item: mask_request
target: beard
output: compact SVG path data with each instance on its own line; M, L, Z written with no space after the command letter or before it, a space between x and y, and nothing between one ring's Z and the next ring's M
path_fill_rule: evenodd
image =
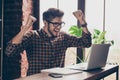
M54 35L50 29L50 26L48 24L48 32L50 33L51 37L51 38L55 38L58 37Z

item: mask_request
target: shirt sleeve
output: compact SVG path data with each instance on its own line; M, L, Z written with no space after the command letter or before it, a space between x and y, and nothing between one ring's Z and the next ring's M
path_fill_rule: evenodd
M79 38L75 36L73 36L66 34L65 37L65 42L68 48L69 47L76 47L85 48L86 47L87 48L91 46L92 42L91 37L91 33L90 32L88 33L83 33L82 37Z
M9 41L7 46L5 52L7 56L13 56L18 55L30 45L32 41L33 37L33 32L31 31L27 33L23 36L22 42L18 44L13 44L12 41Z

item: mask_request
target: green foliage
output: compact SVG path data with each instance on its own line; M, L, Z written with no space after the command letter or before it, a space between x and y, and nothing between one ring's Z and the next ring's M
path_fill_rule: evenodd
M82 28L81 27L76 25L72 25L69 29L69 33L77 37L81 37L82 35ZM78 59L82 62L84 62L84 59L82 59L77 56ZM74 53L74 52L73 51L73 53Z
M110 43L112 46L114 43L114 41L112 40L108 41L107 39L106 41L105 34L106 36L106 31L101 31L97 29L94 29L94 31L92 35L92 43L95 44L99 44ZM76 25L72 25L69 30L69 33L75 36L80 37L82 36L82 28Z
M94 32L92 37L94 45L95 44L101 44L105 42L105 37L106 31L100 32L100 30L94 29Z
M75 36L80 37L82 36L82 28L76 25L72 25L69 30L69 33Z
M112 40L106 40L105 35L106 35L106 31L101 31L97 29L94 29L94 31L92 35L92 43L95 44L101 44L108 43L112 45L114 44L114 41ZM82 36L82 28L76 25L72 25L69 30L69 33L75 36L80 37Z
M114 43L114 41L112 40L110 41L106 40L105 35L106 35L106 31L101 32L100 30L96 29L95 28L92 36L92 38L93 44L97 44L110 43L112 46Z
M108 43L112 45L114 44L114 41L112 40L108 41L107 39L106 41L105 34L106 36L106 31L103 31L103 32L97 29L94 29L94 31L92 35L92 40L93 42L91 43L96 44L101 44ZM82 27L76 26L78 25L72 25L69 30L69 33L75 36L80 37L82 36ZM83 62L87 61L88 57L85 59L86 58L81 59L77 56L78 59L82 62Z

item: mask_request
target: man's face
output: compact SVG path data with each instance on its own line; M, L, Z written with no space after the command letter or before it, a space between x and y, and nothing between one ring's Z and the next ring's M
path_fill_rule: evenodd
M47 21L48 23L48 31L51 36L56 37L59 33L61 28L64 23L63 21L62 23L62 18L58 17L55 18L51 21Z

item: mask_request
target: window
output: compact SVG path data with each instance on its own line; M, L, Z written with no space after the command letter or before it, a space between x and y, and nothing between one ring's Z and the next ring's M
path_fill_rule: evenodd
M88 27L91 31L96 28L97 29L98 29L102 30L103 26L103 0L88 0L86 1L85 12L86 16L86 20L88 24Z
M40 27L42 28L43 27L43 21L42 21L42 13L47 10L48 8L51 8L53 7L56 8L59 7L59 9L61 9L62 11L64 11L65 14L64 14L63 20L66 23L65 26L62 29L63 31L68 32L68 30L70 26L77 24L77 21L76 18L73 15L72 13L73 11L77 10L77 0L71 0L71 1L69 1L69 5L68 5L68 1L67 0L52 0L52 1L49 1L49 0L40 0ZM72 5L72 6L69 6L69 5ZM68 6L66 6L67 4Z
M64 11L65 15L64 13L63 21L66 23L65 26L60 30L67 32L68 34L68 28L69 30L70 26L75 25L77 25L77 19L73 16L72 12L77 10L77 1L79 0L69 0L71 1L65 0L50 0L52 1L48 0L40 0L40 9L39 7L40 11L40 28L44 27L43 26L42 13L48 9L49 8L53 8L51 7L62 9L60 10ZM66 53L65 65L68 65L76 63L76 53L75 55L76 51L76 48L71 48L66 51L67 55ZM69 6L70 5L72 6Z
M89 27L92 33L93 29L98 29L102 31L103 29L103 17L104 5L104 1L105 1L105 18L104 16L105 20L105 31L107 31L106 35L106 39L109 40L114 40L114 42L115 42L113 46L110 47L108 58L108 62L113 63L115 63L120 64L120 58L119 60L120 52L120 38L119 36L120 32L118 28L119 28L120 22L119 23L120 19L120 11L117 11L120 9L118 9L120 6L119 4L120 2L119 0L91 0L87 0L86 3L86 10L85 8L86 12L85 11L86 15L86 19L88 23L88 27ZM114 80L113 78L110 79ZM109 78L108 80L110 80Z

